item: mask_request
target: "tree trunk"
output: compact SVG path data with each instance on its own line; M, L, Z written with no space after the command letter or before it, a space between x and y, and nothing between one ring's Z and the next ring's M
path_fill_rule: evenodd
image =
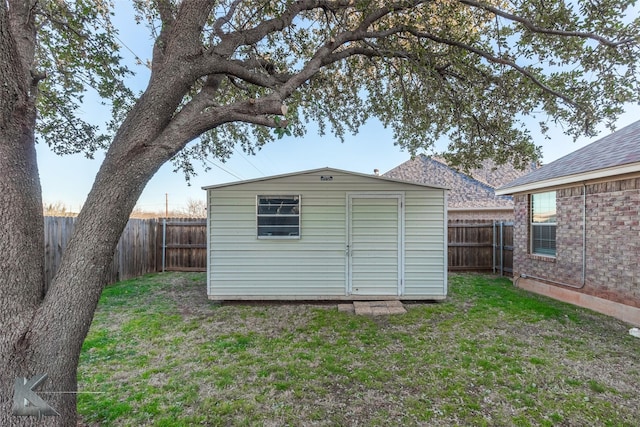
M132 140L115 139L107 155L88 198L76 223L75 231L66 249L59 269L43 299L41 285L42 281L43 235L41 204L39 200L33 201L39 208L38 215L24 216L24 210L10 202L24 199L23 179L34 178L35 154L30 169L21 164L5 170L5 160L11 163L21 156L25 159L24 151L7 153L6 147L14 144L3 144L0 166L15 183L14 189L3 186L0 220L5 227L1 247L9 256L2 258L0 282L2 289L2 330L10 332L3 335L0 350L2 365L0 399L2 403L0 425L28 425L33 421L32 417L17 418L10 413L15 377L31 378L38 374L48 374L48 379L35 391L59 413L60 417L46 417L43 421L48 425L76 425L76 373L80 352L111 265L115 248L132 210L145 185L167 157L156 152L118 155L118 147L129 147ZM26 232L31 233L33 242L28 248L24 242L18 245L16 239L25 240ZM25 262L25 252L30 249L30 262ZM124 125L121 134L126 136L128 127ZM39 291L29 293L25 290L35 288ZM141 130L141 126L134 126L136 133ZM39 188L33 188L34 194L39 194ZM18 233L20 224L26 229Z
M45 425L76 425L76 374L81 348L91 323L96 306L106 282L116 246L130 214L146 184L159 168L174 154L176 149L160 148L155 140L159 134L163 123L148 104L153 96L143 96L120 129L107 154L79 217L56 274L47 290L43 293L43 230L42 207L33 139L34 119L26 124L18 122L21 140L5 131L14 127L3 126L1 131L0 160L2 191L0 202L0 223L3 229L0 251L8 256L0 257L0 312L4 334L0 343L0 358L3 368L0 378L0 425L30 425L34 417L14 417L11 410L15 377L30 379L39 374L47 374L48 378L35 392L61 415L43 418ZM18 139L21 144L10 143Z
M39 362L33 360L28 348L29 332L44 293L43 285L44 241L41 193L34 140L35 116L35 93L36 85L26 64L36 29L29 28L29 22L21 22L16 26L17 21L10 18L6 5L2 4L0 10L0 246L0 367L0 425L19 425L20 419L11 416L14 382L16 377L29 377L33 370L40 370ZM14 37L13 32L17 29L21 37ZM25 8L30 6L24 1Z
M26 0L9 10L4 2L0 3L0 146L0 282L0 417L0 426L34 425L35 416L17 416L12 413L16 378L33 379L36 375L47 374L48 378L33 391L56 411L60 416L44 416L37 425L73 426L77 424L76 396L77 386L76 375L80 352L112 263L114 251L131 212L145 185L161 165L186 143L162 144L157 141L183 96L185 88L171 88L171 78L159 76L150 86L123 123L111 145L80 215L57 272L48 289L44 289L44 231L41 194L34 139L38 79L32 69L36 30L33 22L26 18L32 5Z
M119 129L110 147L79 217L56 274L48 288L44 290L44 231L41 194L34 139L38 77L33 68L36 29L31 17L32 1L11 2L13 10L0 0L0 303L0 426L34 425L34 416L15 416L12 410L16 378L32 379L45 373L49 377L33 391L57 412L60 416L45 416L37 425L73 426L77 424L76 396L77 386L76 375L80 352L110 268L116 246L130 214L145 186L158 169L195 136L188 130L193 118L174 116L193 79L187 75L180 57L155 68L148 87ZM172 120L178 123L171 129Z

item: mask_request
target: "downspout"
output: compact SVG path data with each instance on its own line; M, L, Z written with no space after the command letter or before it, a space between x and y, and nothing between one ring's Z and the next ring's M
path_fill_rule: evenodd
M517 278L515 282L515 286L517 287L517 283L520 278L529 278L560 285L575 289L581 289L585 287L586 281L586 185L583 181L583 210L582 214L583 224L583 232L582 241L583 245L582 250L582 276L581 285L579 286L563 282L556 281L523 273Z
M504 221L500 221L500 275L504 277L504 232L503 234L504 228Z
M586 227L586 185L583 181L583 237L582 260L582 283L581 288L585 286L586 280Z

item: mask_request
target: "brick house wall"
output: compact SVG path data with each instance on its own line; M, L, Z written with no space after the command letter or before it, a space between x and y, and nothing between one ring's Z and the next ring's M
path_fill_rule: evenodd
M550 258L530 254L529 194L518 194L514 196L514 214L515 218L514 235L514 278L524 274L566 284L562 285L547 282L553 285L634 307L640 307L640 177L634 177L563 188L556 190L557 225L556 232L556 258ZM583 215L586 219L586 254L585 283L581 289L572 289L583 285ZM583 214L584 191L586 190L586 209Z

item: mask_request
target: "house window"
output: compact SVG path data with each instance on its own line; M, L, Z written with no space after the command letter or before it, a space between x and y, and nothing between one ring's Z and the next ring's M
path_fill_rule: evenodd
M275 239L292 238L300 238L300 195L257 195L257 234L258 238L265 239L271 238Z
M531 254L556 257L556 191L530 195L531 217Z

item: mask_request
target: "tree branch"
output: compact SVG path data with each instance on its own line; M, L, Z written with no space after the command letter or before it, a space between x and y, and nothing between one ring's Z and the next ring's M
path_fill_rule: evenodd
M275 73L272 64L262 60L255 58L254 59L245 61L234 60L226 61L220 61L217 72L234 76L257 86L274 89L280 84L285 83L291 75ZM252 69L263 69L269 74L252 71Z
M217 36L222 36L222 28L224 24L230 22L231 18L237 9L242 0L234 0L232 4L230 5L229 10L225 16L219 18L214 22L213 27L213 33L219 35Z
M459 48L475 54L493 63L505 65L510 67L517 71L530 80L536 85L546 92L558 98L575 107L579 107L579 105L576 101L546 85L530 72L513 61L508 59L497 57L487 52L464 43L443 38L427 33L420 32L413 29L408 29L407 31L415 36L429 39L439 43Z
M405 32L411 34L417 38L428 39L438 43L447 45L462 49L475 54L493 63L509 66L529 79L536 85L545 91L573 106L580 106L577 102L563 94L546 85L530 72L517 64L511 60L495 56L490 53L467 44L449 39L442 38L429 33L419 31L415 29L404 26L399 26L384 31L374 32L368 32L364 34L364 38L374 38L376 39L388 37L390 35ZM334 62L352 55L358 52L364 54L368 51L358 48L353 48L353 50L348 49L344 51L338 52L334 55L325 57L326 61ZM399 58L402 55L397 54Z
M204 26L208 19L212 9L216 3L215 0L197 0L193 1L185 1L181 2L177 12L176 17L171 29L170 37L168 41L167 50L173 56L180 58L190 57L202 53L202 48L201 35Z
M487 11L511 21L518 22L531 31L537 33L569 37L575 37L591 39L597 41L602 44L609 47L614 47L633 42L635 39L627 39L619 41L612 41L596 34L586 32L558 30L540 27L536 25L531 21L516 15L507 12L490 5L472 0L458 0L460 3Z
M258 99L253 98L225 105L214 105L201 92L178 113L171 122L154 141L154 146L164 151L169 158L174 156L188 143L204 133L225 123L238 121L275 128L279 126L271 115L275 116L281 114L282 102L275 96L270 96ZM203 109L203 105L209 102L208 106Z
M347 42L362 39L368 28L387 14L400 10L405 10L424 2L422 0L409 3L395 3L378 8L365 17L354 31L345 31L328 40L300 72L293 76L286 74L278 75L266 69L272 78L251 71L243 67L241 62L235 62L226 60L239 45L252 45L258 42L268 34L279 31L291 25L296 17L303 11L317 8L333 10L353 5L351 0L324 1L320 0L300 0L291 4L289 8L279 17L264 21L250 29L237 31L225 35L223 41L210 52L210 56L199 66L203 74L209 74L228 73L245 81L260 86L274 89L279 84L284 84L281 96L286 97L318 71L317 66L323 66L322 57L328 55L335 49ZM229 15L233 9L223 19L230 19ZM245 67L252 63L244 62ZM264 63L256 63L262 67ZM222 23L218 22L220 30Z
M466 50L479 56L493 63L509 66L520 73L546 92L558 98L575 107L580 106L576 101L546 85L530 72L513 61L493 55L487 52L464 43L440 37L403 26L399 26L387 30L376 32L365 32L360 36L360 40L385 38L391 35L406 32L418 38L425 38L441 44L444 44ZM369 57L393 57L409 59L412 57L406 52L400 51L385 50L379 51L375 48L368 49L359 46L349 48L330 54L324 55L322 61L323 66L331 64L355 55L363 55Z
M160 33L154 43L152 57L152 65L151 69L153 74L157 73L157 72L164 62L165 52L169 35L175 19L173 15L173 9L169 0L157 0L157 7L160 17L161 27Z
M275 126L275 122L267 116L280 114L281 101L288 97L326 66L354 56L390 58L401 58L428 66L432 65L435 72L444 77L447 73L407 50L382 48L371 42L403 33L416 40L427 40L466 51L491 63L508 66L530 81L544 92L574 107L581 107L574 99L549 86L530 70L517 64L514 60L506 58L470 44L436 35L403 25L379 31L370 31L373 26L387 15L400 10L406 10L425 2L419 0L403 3L386 4L373 10L356 23L354 29L346 28L327 38L297 73L279 75L268 67L269 63L256 56L243 61L229 59L239 46L250 46L260 42L267 35L284 29L291 25L301 12L318 8L332 11L354 6L351 0L326 1L318 0L300 0L292 3L279 17L263 21L251 28L222 34L224 25L230 21L241 3L234 1L225 15L213 24L222 40L206 54L190 63L189 72L196 76L208 76L203 89L177 113L161 134L169 133L182 136L169 145L175 149L179 149L190 140L220 124L236 120L267 126ZM270 94L258 99L250 99L225 106L217 105L214 100L220 83L224 77L237 78L249 84L273 90ZM609 45L615 43L593 34L576 32L568 32L539 28L525 19L513 16L513 20L520 22L532 31L570 37L589 37ZM481 8L509 19L509 14L496 8L470 0L458 0L469 7ZM242 85L232 80L230 84L242 89ZM348 42L360 42L350 47Z

